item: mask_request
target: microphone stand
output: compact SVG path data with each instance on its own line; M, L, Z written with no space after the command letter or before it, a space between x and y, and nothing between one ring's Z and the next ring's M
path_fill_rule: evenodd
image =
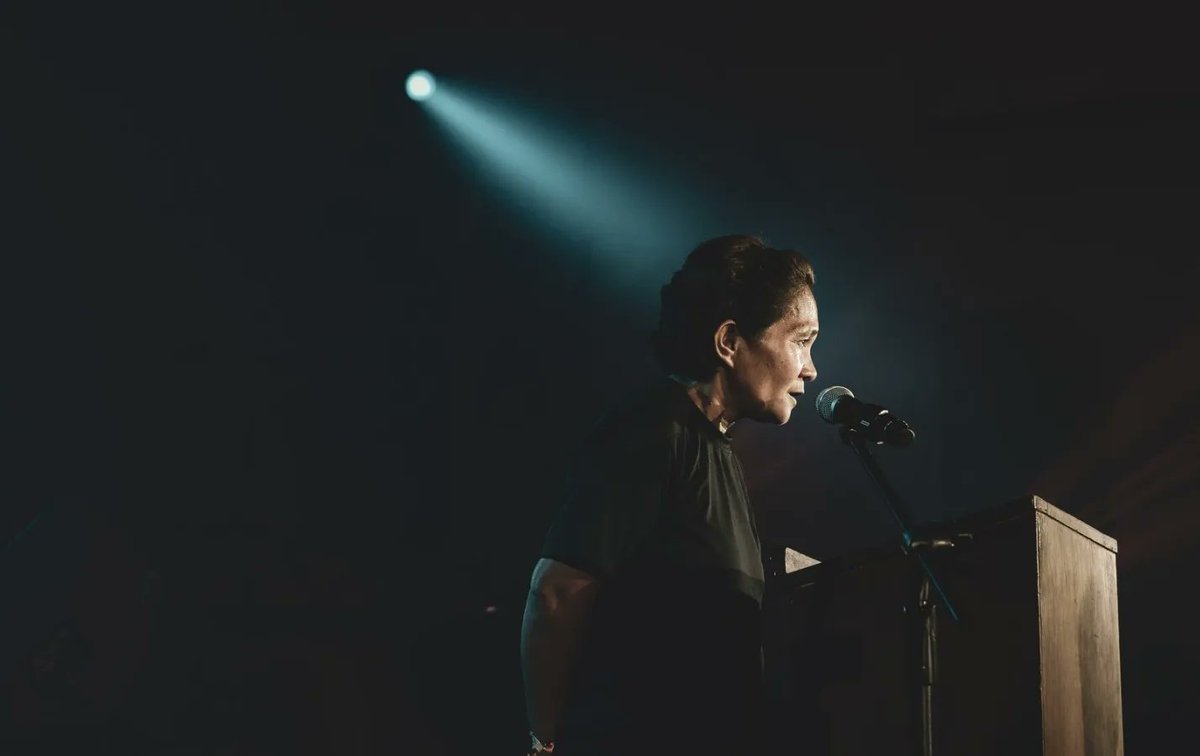
M955 547L956 543L953 538L936 538L914 539L910 526L911 511L887 479L871 452L870 446L876 444L851 427L841 426L840 431L841 438L855 453L880 492L889 510L901 530L903 552L915 559L921 568L921 578L917 594L916 607L921 626L920 661L920 724L922 756L933 756L933 694L936 681L937 644L937 608L941 605L954 622L961 621L923 552ZM969 539L971 534L960 534L960 538Z

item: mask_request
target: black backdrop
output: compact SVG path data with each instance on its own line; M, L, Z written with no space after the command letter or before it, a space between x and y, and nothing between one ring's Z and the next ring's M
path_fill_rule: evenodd
M816 263L823 324L816 389L839 382L903 412L922 434L919 447L884 462L924 516L950 517L1030 491L1118 537L1128 752L1153 753L1187 735L1198 660L1187 589L1197 576L1196 232L1198 91L1164 24L1145 36L1110 22L1123 44L1109 45L1068 18L1062 30L1015 19L823 19L798 26L766 18L609 18L585 29L522 22L500 12L410 12L372 3L121 7L15 6L4 21L4 337L3 676L10 747L70 752L75 738L120 752L357 753L500 753L523 742L516 635L524 589L570 448L596 412L653 370L643 345L655 281L620 288L604 275L604 250L541 228L511 204L401 89L407 72L420 66L502 92L614 147L613 160L647 161L717 209L707 220L808 250ZM888 520L829 429L803 406L784 428L740 427L737 438L767 537L825 558L889 537ZM661 251L668 270L699 237Z

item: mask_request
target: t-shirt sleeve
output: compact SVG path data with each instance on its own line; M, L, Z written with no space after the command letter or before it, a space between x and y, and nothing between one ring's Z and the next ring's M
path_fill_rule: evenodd
M609 578L646 542L662 515L672 459L673 441L665 436L628 443L615 439L587 444L568 475L565 500L546 536L540 556L562 562L600 578Z

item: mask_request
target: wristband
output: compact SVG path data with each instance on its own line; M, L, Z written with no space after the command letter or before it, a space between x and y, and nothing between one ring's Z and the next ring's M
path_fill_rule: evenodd
M531 746L532 749L531 754L547 753L553 753L555 749L555 745L554 740L543 742L530 730Z

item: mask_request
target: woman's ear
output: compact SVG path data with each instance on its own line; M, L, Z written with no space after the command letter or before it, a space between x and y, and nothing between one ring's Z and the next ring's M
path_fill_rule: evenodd
M736 323L732 320L727 319L720 324L714 333L714 349L720 363L732 369L740 340Z

